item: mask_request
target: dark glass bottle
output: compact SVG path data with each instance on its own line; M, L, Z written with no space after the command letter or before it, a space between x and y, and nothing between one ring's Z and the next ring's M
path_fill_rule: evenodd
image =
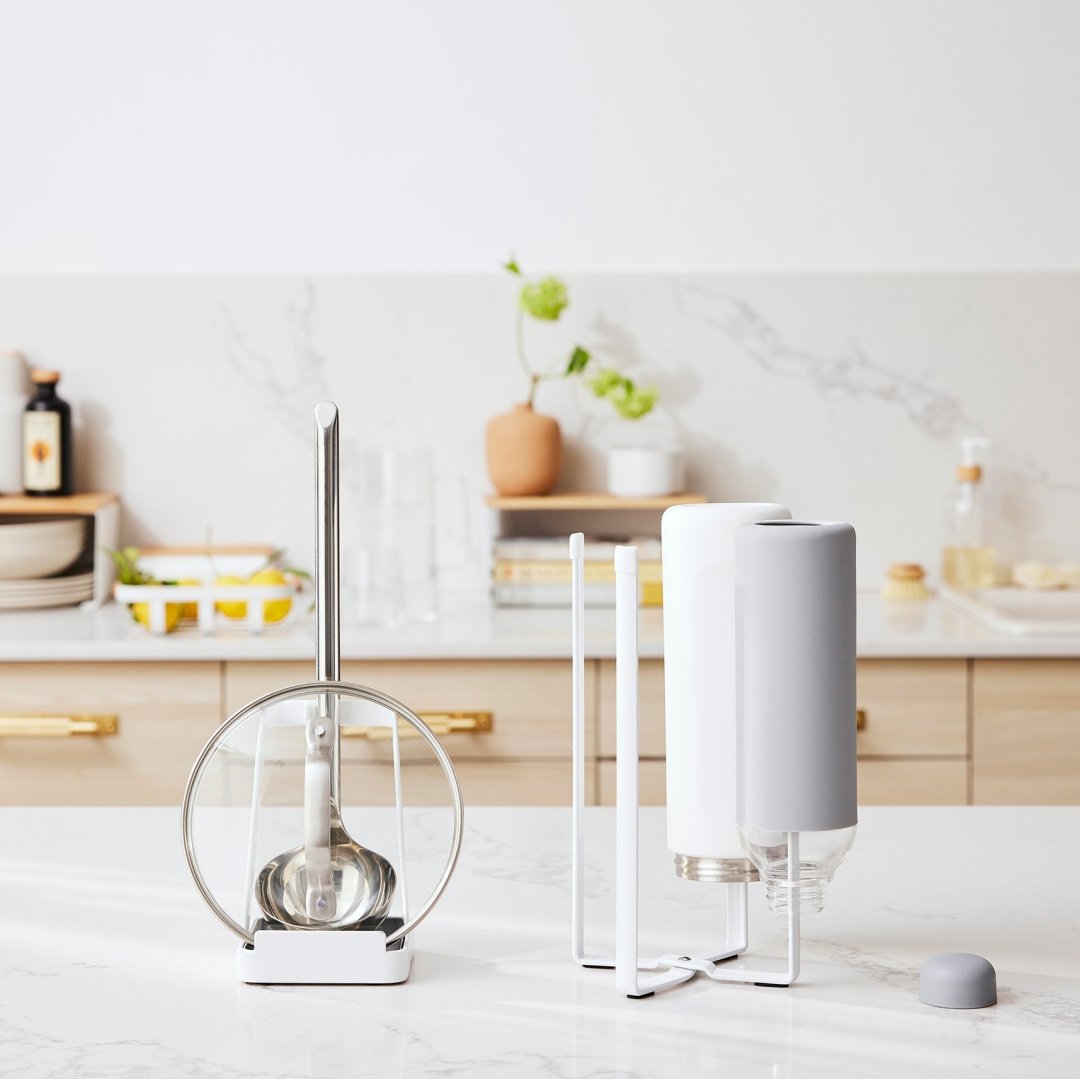
M23 459L24 489L27 495L42 496L70 495L73 490L73 453L71 407L57 395L56 386L60 377L59 372L34 368L30 375L36 389L23 414Z

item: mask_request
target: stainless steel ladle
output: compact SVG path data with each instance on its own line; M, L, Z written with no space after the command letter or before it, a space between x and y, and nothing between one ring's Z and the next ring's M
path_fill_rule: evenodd
M306 726L304 813L305 827L304 844L275 857L260 871L255 884L255 898L266 917L287 926L306 929L333 929L382 920L389 912L395 888L395 872L389 860L357 843L344 828L339 809L340 763L339 699L333 687L340 677L339 608L338 414L336 406L325 401L316 407L317 541L316 546L317 680L329 687L310 706Z

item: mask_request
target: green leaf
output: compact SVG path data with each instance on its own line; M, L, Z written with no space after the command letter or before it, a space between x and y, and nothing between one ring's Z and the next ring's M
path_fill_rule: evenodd
M518 264L512 255L507 262L502 265L504 269L513 274L520 276L522 272Z
M566 286L560 279L549 275L535 282L525 284L521 289L519 300L521 308L535 319L543 321L556 321L569 302Z
M620 415L631 420L639 419L651 411L659 397L658 391L654 387L640 388L633 387L621 399L613 400L613 404Z
M591 356L589 352L580 346L576 346L570 356L565 372L566 376L582 373L590 362Z
M614 370L607 367L598 371L589 379L588 384L595 396L599 398L604 398L617 391L622 384L622 377Z
M659 391L654 387L638 387L633 380L610 368L600 370L588 380L589 387L598 398L607 399L619 415L628 419L639 419L651 411L659 398Z
M135 585L164 583L138 569L136 563L140 553L137 547L126 547L122 550L118 551L107 548L103 548L111 556L117 567L117 574L119 581L123 584Z

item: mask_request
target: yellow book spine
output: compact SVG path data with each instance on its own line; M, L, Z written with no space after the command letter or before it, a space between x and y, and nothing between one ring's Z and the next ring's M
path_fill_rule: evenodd
M571 567L568 561L522 560L496 560L493 566L493 578L496 583L535 584L569 584L571 580ZM585 583L590 584L614 584L615 576L613 564L605 562L585 562ZM640 562L638 569L639 580L642 584L659 585L661 578L661 563L657 561Z

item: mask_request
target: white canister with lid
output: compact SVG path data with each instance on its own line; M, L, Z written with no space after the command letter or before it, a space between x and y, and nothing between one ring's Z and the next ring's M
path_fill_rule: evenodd
M652 446L616 446L609 448L607 455L608 476L607 487L610 494L622 497L659 497L678 493L683 486L682 450L676 445Z
M22 414L25 409L30 392L27 363L18 351L0 351L0 494L20 493L23 489L22 462Z

